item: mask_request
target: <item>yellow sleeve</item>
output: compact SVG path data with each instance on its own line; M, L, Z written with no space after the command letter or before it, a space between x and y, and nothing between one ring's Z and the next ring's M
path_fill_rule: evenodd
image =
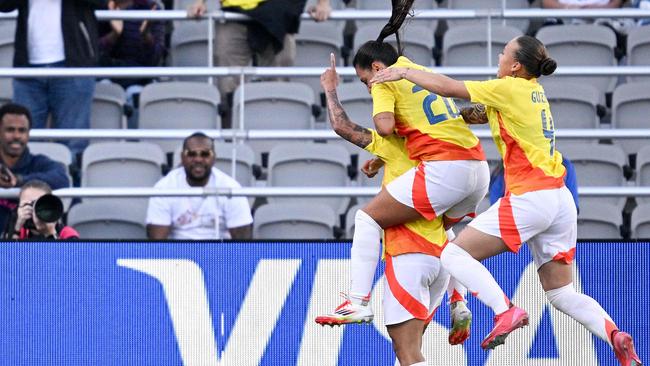
M364 149L374 155L385 161L385 156L384 152L385 150L385 145L386 139L381 136L373 129L366 129L371 132L372 138L371 143L367 145Z
M372 86L371 93L373 101L373 117L382 112L387 112L394 113L395 103L395 97L386 82L381 84L376 84Z
M507 79L497 79L485 81L464 81L465 85L471 97L471 102L483 104L499 110L505 110L512 102L511 94L510 90L512 85L510 81Z

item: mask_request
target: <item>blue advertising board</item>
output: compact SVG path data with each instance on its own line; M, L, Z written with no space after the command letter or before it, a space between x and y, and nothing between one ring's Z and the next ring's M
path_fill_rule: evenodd
M374 324L330 328L317 326L312 320L318 314L331 311L341 300L337 293L347 289L350 242L260 242L246 243L224 242L0 242L0 365L184 365L188 366L279 365L394 365L394 355L382 319L383 266L379 269L373 294ZM530 313L531 325L512 334L505 345L487 353L479 347L481 339L491 329L493 313L472 297L468 304L474 314L471 338L462 346L447 345L447 334L450 322L447 306L443 304L425 334L423 350L429 365L617 365L613 353L606 343L594 337L575 322L549 306L539 285L529 251L524 247L519 255L504 254L485 262L508 296ZM633 334L640 358L650 361L650 296L650 242L589 242L578 245L575 285L579 290L592 296L608 311L619 327Z

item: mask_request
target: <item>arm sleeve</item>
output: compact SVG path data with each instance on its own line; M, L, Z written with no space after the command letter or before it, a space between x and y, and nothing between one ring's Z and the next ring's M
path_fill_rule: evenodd
M34 155L34 161L29 173L22 174L17 172L23 176L23 182L37 179L48 183L52 189L57 189L70 187L70 182L66 172L66 168L62 163L54 161L44 156Z
M226 223L227 229L250 225L253 221L250 208L246 197L234 197L227 200L224 209L224 215Z
M493 79L495 80L481 81L464 81L465 85L471 97L471 102L483 104L500 110L506 110L511 102L510 94L511 84L508 79Z
M373 117L380 113L385 112L394 113L395 97L391 91L386 83L381 84L376 84L372 86L371 92L373 103Z

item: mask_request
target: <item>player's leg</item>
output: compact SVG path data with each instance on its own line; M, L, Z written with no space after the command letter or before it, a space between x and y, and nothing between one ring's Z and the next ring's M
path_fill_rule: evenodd
M612 319L599 303L587 295L576 292L573 283L573 261L575 250L577 228L575 208L567 190L559 192L559 206L557 218L549 228L529 241L529 245L535 261L538 266L538 274L543 288L549 301L554 307L573 318L584 326L592 333L612 346L618 359L622 365L640 365L641 361L635 352L631 336L624 332L620 332Z
M421 351L422 343L422 331L424 327L424 321L417 319L411 319L400 324L388 325L387 326L388 333L391 338L394 351L396 355L400 365L417 365L420 363L426 364L425 359Z

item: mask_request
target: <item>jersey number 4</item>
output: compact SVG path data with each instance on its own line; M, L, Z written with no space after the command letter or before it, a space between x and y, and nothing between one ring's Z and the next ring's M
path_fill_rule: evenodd
M451 119L461 116L454 102L449 98L441 97L447 109L447 113L443 112L444 113L435 114L433 110L433 104L439 97L437 94L429 93L424 99L422 104L424 112L427 118L429 123L432 125ZM415 85L412 89L412 93L416 93L424 90L421 86Z
M555 149L555 133L553 120L550 114L544 109L542 109L541 114L542 129L544 137L549 140L550 148L550 156L553 156Z

